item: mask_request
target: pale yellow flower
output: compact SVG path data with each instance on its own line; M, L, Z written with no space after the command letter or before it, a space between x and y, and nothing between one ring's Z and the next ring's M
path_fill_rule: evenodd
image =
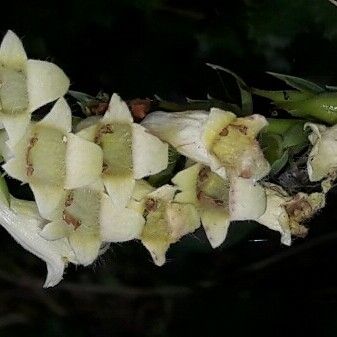
M174 201L195 205L200 215L202 223L211 246L215 248L222 244L226 237L230 222L236 220L254 220L258 218L265 212L266 206L266 199L263 187L251 180L237 177L230 180L222 178L207 167L200 164L196 164L178 173L171 181L178 187L179 191L175 197Z
M2 41L0 48L0 79L1 83L0 90L0 120L3 124L9 136L9 145L14 146L24 134L31 118L31 113L40 107L64 95L67 91L69 87L69 80L62 70L54 64L49 62L36 60L28 60L21 41L12 31L8 31Z
M143 181L137 181L133 195L128 205L129 208L133 209L143 215L145 219L145 224L142 232L139 238L150 253L156 265L161 266L166 262L166 253L170 245L178 241L184 236L195 231L200 225L199 217L196 209L193 204L185 203L181 203L174 200L175 193L177 192L177 188L170 185L165 185L155 190L150 185Z
M6 162L3 167L7 174L25 183L29 183L42 216L47 219L51 219L53 211L55 210L66 193L65 189L72 189L90 184L99 179L102 171L103 159L103 154L100 147L71 133L71 112L69 107L64 99L60 98L49 113L42 120L37 123L30 123L27 128L25 133L19 142L12 149L13 157Z
M125 207L130 199L136 180L155 174L165 169L168 164L168 145L159 140L158 138L148 133L146 129L140 125L133 122L132 116L125 102L124 103L116 93L111 98L109 107L104 116L98 120L94 119L92 125L79 131L78 135L83 138L99 145L103 152L103 166L102 179L105 187L115 206L121 207Z
M151 113L143 120L142 124L152 133L173 146L182 154L196 162L209 166L212 170L224 179L232 177L243 177L258 180L268 174L270 168L269 164L265 158L256 138L257 134L268 123L263 116L255 115L243 118L237 118L233 113L219 109L213 108L209 113L205 111L189 111L172 113L158 112Z

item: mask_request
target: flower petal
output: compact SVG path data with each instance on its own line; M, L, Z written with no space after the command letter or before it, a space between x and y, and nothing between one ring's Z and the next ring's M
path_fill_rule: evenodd
M9 147L9 148L13 149L25 134L29 125L30 121L30 114L26 113L21 113L21 114L6 116L8 115L2 115L1 120L8 134L9 139L7 143Z
M326 177L337 170L337 125L327 128L324 126L312 123L308 123L303 127L308 128L308 127L314 132L309 135L309 139L313 146L308 158L307 165L307 169L310 181L314 182L322 179Z
M238 177L231 180L230 188L229 203L230 218L232 221L239 220L256 220L265 212L266 208L266 195L263 187L257 183L252 180Z
M133 169L134 178L138 179L155 174L167 168L168 162L168 144L166 144L161 141L156 137L148 133L145 128L138 124L133 124L132 135L132 147Z
M203 133L202 137L205 144L209 151L215 139L223 129L229 124L237 118L232 112L226 111L216 108L212 108L209 115L206 123L205 124Z
M185 203L197 204L198 203L196 190L197 186L198 179L198 175L202 166L201 164L195 164L188 168L177 173L172 180L173 184L177 186L180 191L175 197L175 201Z
M62 280L65 267L68 261L75 263L77 262L70 247L66 240L62 239L63 240L50 241L46 240L39 235L40 227L44 221L39 215L35 203L27 201L11 198L11 209L4 204L0 203L0 223L19 244L28 251L45 261L47 265L48 272L44 287L51 287L56 285Z
M54 128L59 130L65 134L71 132L72 126L72 117L71 110L65 99L62 97L57 100L50 112L40 121L36 124L47 127Z
M66 160L66 170L65 189L73 189L93 183L101 177L103 165L103 153L100 147L97 145L72 134L68 134L67 137Z
M100 249L102 242L98 236L91 233L80 232L75 230L69 237L68 239L71 246L79 263L84 266L87 266L91 264L95 261L99 254Z
M187 111L183 112L170 113L162 112L154 112L150 114L140 123L153 134L159 138L175 147L178 152L195 161L207 165L209 161L208 152L202 140L202 136L204 125L208 117L208 113L205 111Z
M227 210L221 209L212 208L210 209L201 209L200 214L201 212L201 221L208 239L213 249L214 248L219 247L224 241L227 235L230 223L230 218Z
M8 30L2 41L0 48L0 62L6 67L11 68L17 70L25 70L25 65L27 61L27 56L24 49L23 45L21 41L15 33L10 30Z
M97 125L95 124L96 125L92 125L86 128L81 129L76 135L86 140L93 142L95 139L95 138L97 131Z
M37 206L42 217L46 219L51 220L55 217L56 212L58 212L61 205L66 196L66 192L63 187L54 185L44 184L29 184L33 192Z
M133 122L133 118L129 109L127 105L118 95L114 93L111 98L110 100L108 109L102 119L102 123L124 123L129 124Z
M271 188L266 188L267 202L267 206L264 214L255 221L275 231L280 232L281 236L281 242L284 244L289 246L291 243L291 231L289 225L289 217L284 207L286 201L284 197Z
M62 221L54 221L45 225L42 229L39 234L44 238L47 240L51 240L52 241L63 238L67 235L68 231L67 225Z
M113 205L109 197L104 194L101 201L100 222L100 231L101 237L103 241L112 242L122 242L132 240L139 237L142 231L145 221L141 214L131 209L125 208L118 208Z
M130 199L135 185L135 178L128 176L103 176L104 185L114 206L118 208L122 208L126 206Z
M68 90L70 82L68 78L63 71L56 65L50 62L35 60L27 60L27 87L29 99L29 111L32 112L38 108L63 96Z

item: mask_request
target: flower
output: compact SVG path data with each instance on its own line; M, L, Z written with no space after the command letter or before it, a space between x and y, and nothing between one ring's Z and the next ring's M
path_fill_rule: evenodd
M158 112L150 113L142 122L143 127L144 126L152 133L173 146L182 154L195 161L201 163L210 167L212 171L216 173L224 179L231 177L243 177L258 180L268 174L270 167L263 154L256 139L257 133L268 123L263 116L255 115L243 118L237 118L233 113L216 108L212 108L210 112L202 111L189 111L172 113Z
M280 186L269 183L265 183L265 189L267 197L267 207L265 213L259 218L256 221L273 230L280 232L281 236L281 242L286 245L291 245L291 235L302 237L306 236L308 229L301 224L305 221L309 219L320 209L324 207L325 203L325 193L311 193L313 194L298 193L293 196L289 196Z
M211 246L215 248L221 245L225 239L231 221L236 220L253 220L258 218L265 212L266 204L266 199L263 187L251 180L237 177L230 180L222 178L207 167L200 164L196 164L178 173L172 180L179 190L174 199L177 202L192 204L197 208L201 218L201 221Z
M103 192L103 187L99 184L94 184L89 186L68 190L62 201L62 203L54 217L42 230L40 234L43 238L53 241L62 238L67 239L74 252L79 264L86 266L94 262L107 242L122 242L134 239L139 237L144 225L144 219L139 213L131 209L117 209L112 203L108 195Z
M309 140L313 146L309 155L307 163L307 170L309 177L310 181L314 182L330 176L336 174L337 170L337 124L331 127L327 127L323 125L311 123L306 123L304 127L312 130L312 133L308 136Z
M128 205L128 207L142 214L145 219L145 224L142 232L139 238L143 244L150 253L156 266L162 266L166 260L166 253L170 245L178 241L186 234L194 232L200 225L199 217L194 205L187 203L181 203L174 200L175 193L177 192L177 188L170 185L165 185L155 190L147 182L139 180L136 184L133 195Z
M117 94L113 94L110 101L108 109L104 115L100 120L93 120L94 124L78 132L77 135L100 146L103 152L103 166L102 179L105 187L114 204L119 207L125 207L130 199L136 180L148 176L155 174L165 169L168 164L168 145L159 140L158 138L148 133L146 129L139 124L133 123L133 118L125 102L123 102Z
M37 123L30 123L25 133L19 142L13 147L12 151L14 156L5 163L3 167L7 174L25 183L29 183L35 197L40 212L43 217L47 219L51 219L53 213L66 193L65 189L72 189L87 185L92 183L99 179L102 171L103 157L102 151L100 147L71 133L71 123L72 119L70 109L65 100L61 97L55 104L52 109L42 120Z
M47 103L51 102L64 95L67 91L69 87L69 79L59 67L52 63L44 61L34 60L28 60L21 41L13 32L9 30L3 39L0 48L0 79L1 83L0 92L0 120L3 124L9 136L9 145L13 147L20 139L23 135L29 123L32 112Z
M59 239L51 242L40 236L41 227L45 224L45 220L41 218L35 203L30 201L17 199L11 196L6 196L4 189L4 182L2 177L2 183L0 191L0 223L19 244L24 248L41 259L46 262L48 272L44 287L51 287L57 284L62 280L65 267L70 262L76 264L78 263L71 248L66 239Z

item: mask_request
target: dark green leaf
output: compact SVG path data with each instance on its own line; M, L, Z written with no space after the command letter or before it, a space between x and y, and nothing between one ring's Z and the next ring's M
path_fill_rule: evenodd
M300 90L298 91L314 94L321 93L325 91L325 88L313 82L298 77L282 74L271 72L266 72L269 74L285 82L290 86L294 88Z

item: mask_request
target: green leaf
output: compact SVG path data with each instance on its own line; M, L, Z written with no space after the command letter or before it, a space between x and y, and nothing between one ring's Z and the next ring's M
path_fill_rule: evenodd
M292 101L292 102L296 101L300 101L308 98L313 96L313 94L306 92L294 90L279 90L273 91L257 89L258 88L252 88L252 93L258 96L260 96L271 100L275 102L275 103Z
M266 72L269 74L283 81L292 87L299 90L299 91L314 94L321 93L325 91L325 88L313 82L298 77L282 74L271 72Z
M271 165L280 158L282 157L283 153L283 140L282 136L275 134L265 133L261 133L260 135L259 142L262 149L266 158Z
M289 151L287 150L285 151L284 151L281 157L272 163L274 164L271 165L271 169L270 173L271 175L275 175L282 170L283 167L288 163L289 157Z
M226 68L216 65L209 63L205 64L215 70L219 70L229 74L234 77L239 88L241 96L241 103L242 115L248 115L252 114L253 110L253 103L251 91L249 87L247 85L240 77L230 70Z
M283 147L285 148L289 148L295 146L308 144L308 132L304 130L304 123L300 123L296 124L291 127L287 130L283 136Z

